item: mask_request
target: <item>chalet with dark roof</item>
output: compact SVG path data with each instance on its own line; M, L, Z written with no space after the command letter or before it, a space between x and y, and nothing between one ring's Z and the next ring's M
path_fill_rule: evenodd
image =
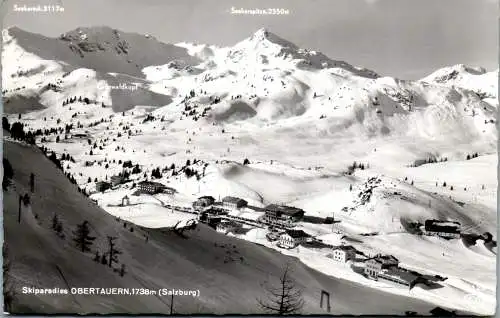
M414 287L421 279L420 277L413 273L404 269L396 267L391 267L391 268L380 271L377 276L377 280L382 281L389 284L399 286L406 287L410 289Z
M395 257L391 255L386 255L378 254L374 257L369 259L365 262L365 266L364 273L369 277L373 278L377 278L379 273L384 269L388 269L391 268L398 267L400 261Z
M347 245L342 245L334 247L333 254L333 259L338 262L345 263L350 260L354 260L357 252L355 248L353 246Z
M176 193L176 190L172 188L166 186L162 184L157 182L147 181L141 181L143 182L139 182L138 186L139 190L143 193L150 194L155 194L164 192L169 194L173 194Z
M287 230L282 234L280 236L278 245L284 248L293 248L297 246L302 243L309 241L312 237L312 236L302 230L297 230L289 229L291 230Z
M302 219L305 213L302 209L294 207L274 204L271 204L265 207L265 213L264 220L269 223L272 224L288 222L296 222Z
M248 205L248 203L246 200L239 198L231 196L227 196L222 199L222 201L223 207L229 209L239 209Z
M448 221L430 220L426 220L424 224L425 233L428 235L433 235L438 236L449 239L453 239L460 238L460 223L455 221Z
M196 201L193 202L193 208L198 211L202 210L214 204L215 202L215 198L211 196L201 196L203 197L199 197Z

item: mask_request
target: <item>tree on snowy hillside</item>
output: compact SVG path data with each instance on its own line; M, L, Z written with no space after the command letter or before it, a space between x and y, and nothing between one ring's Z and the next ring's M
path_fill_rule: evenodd
M154 168L151 174L152 179L153 178L157 178L158 179L162 178L162 175L159 168L156 168L155 170Z
M108 253L108 266L111 267L112 267L113 263L118 263L118 255L123 253L118 249L116 247L115 239L116 241L117 237L108 236L108 245L109 249L107 255Z
M266 289L268 299L265 301L258 299L259 306L267 313L274 315L280 315L299 314L304 304L304 301L302 295L302 291L296 287L295 281L290 277L291 271L288 264L280 278L280 282L278 286L268 286Z
M7 118L8 117L3 117L2 120L2 128L7 131L10 131L10 124Z
M76 247L82 251L82 252L86 252L90 251L90 247L93 243L96 237L90 236L90 226L89 222L85 220L85 221L78 225L77 224L77 229L73 232L74 236L73 240L75 243Z
M23 123L17 122L13 124L12 124L10 132L13 139L22 140L24 140L25 136L24 127Z
M11 180L14 175L14 172L12 167L9 161L5 158L3 158L3 177L2 186L4 191L7 190L8 186L11 184Z

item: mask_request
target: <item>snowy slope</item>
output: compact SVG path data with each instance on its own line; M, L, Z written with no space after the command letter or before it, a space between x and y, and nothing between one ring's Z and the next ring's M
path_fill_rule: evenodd
M420 81L441 85L459 87L473 91L481 96L481 98L498 106L497 100L498 92L498 79L499 73L498 69L494 71L488 72L483 68L479 67L473 67L462 64L458 64L440 69L425 77Z
M152 37L143 35L123 32L106 27L78 28L63 34L57 38L50 38L40 35L26 32L16 27L12 27L3 31L4 43L8 46L12 40L21 48L45 60L52 60L62 63L69 70L76 67L93 69L105 73L110 72L121 73L139 77L143 76L141 71L145 66L164 64L175 60L179 60L192 64L196 64L198 60L190 56L185 49L169 44L165 44Z
M98 288L147 288L156 290L163 288L200 291L199 297L174 296L174 314L198 314L259 313L257 297L262 296L264 283L276 284L278 277L287 263L291 264L297 285L304 289L303 294L306 301L303 313L318 314L326 313L316 304L320 289L324 289L338 295L332 300L332 313L339 314L389 313L399 315L410 309L424 314L434 307L431 303L395 295L389 295L340 279L333 278L311 269L294 259L255 244L221 235L201 225L186 238L180 237L167 229L152 230L129 223L124 228L122 220L117 220L76 191L75 187L39 151L16 143L6 142L4 154L12 164L14 171L13 185L4 194L4 222L11 266L9 280L17 291L23 286L43 288L91 287ZM99 313L106 314L135 313L168 314L170 310L170 296L137 296L111 295L105 296L73 295L33 295L17 292L12 313L65 313L86 314ZM107 235L117 236L117 247L122 251L118 258L120 263L114 266L119 268L122 263L126 265L126 274L122 277L111 269L92 260L94 250L105 251ZM91 235L96 237L91 253L82 253L75 249L71 240L73 229L84 220L88 220L91 226ZM21 225L17 221L17 197L28 190L26 181L32 171L35 175L35 193L31 195L32 205L22 209ZM54 212L58 214L66 239L60 239L51 229L51 222Z

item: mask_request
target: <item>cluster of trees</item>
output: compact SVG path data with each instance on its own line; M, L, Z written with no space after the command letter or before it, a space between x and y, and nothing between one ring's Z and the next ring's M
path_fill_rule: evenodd
M3 116L2 121L2 128L10 133L11 137L16 140L22 141L31 144L35 144L35 138L34 134L30 131L27 132L23 129L25 128L24 124L20 122L16 122L12 124L10 124L7 118Z
M142 170L139 165L140 164L136 164L133 168L131 172L131 174L138 174L142 172Z
M162 178L162 175L160 171L160 168L156 167L158 168L152 170L151 177L154 178L158 179Z
M117 248L115 241L118 238L111 236L107 236L108 242L108 247L107 251L101 254L97 249L96 251L93 260L96 262L114 269L114 271L118 271L121 277L125 275L125 264L121 264L121 266L119 269L113 268L113 264L119 264L118 256L123 252Z
M77 98L76 96L65 100L62 105L65 106L69 104L75 103L76 101L85 103L86 104L90 104L91 102L92 101L88 98L87 97L83 98L80 96Z
M156 118L150 114L147 114L145 119L141 122L144 123L145 123L149 121L154 121Z
M352 175L356 170L356 169L365 170L366 167L366 169L370 166L367 164L361 163L357 163L355 160L352 165L348 166L348 170L347 173L348 175Z
M211 105L212 105L220 103L221 100L220 97L216 96L215 98L210 97L211 102L212 100Z
M86 220L79 224L78 224L76 229L73 233L73 240L75 247L83 253L91 252L91 247L95 241L96 237L91 235L90 223ZM100 253L99 250L96 250L94 256L94 261L102 264L112 268L114 264L119 264L118 256L123 252L117 248L115 241L118 237L108 236L107 235L108 247L105 253ZM125 273L125 266L126 265L122 264L120 269L113 268L119 272L122 277Z
M210 106L204 107L203 111L200 113L197 108L198 104L193 106L185 104L184 110L181 115L188 117L192 117L193 120L196 121L200 118L206 117L208 112L212 109Z
M64 153L61 155L61 159L59 160L64 161L70 161L74 163L75 163L75 161L73 157L66 153Z
M75 179L73 175L69 173L65 173L65 175L69 180L71 183L77 185L76 179Z
M23 141L29 144L35 144L35 136L48 136L54 134L62 134L64 133L69 134L74 127L73 124L66 124L65 127L50 128L31 130L26 131L23 123L17 122L10 124L7 118L3 116L2 121L2 126L4 130L8 131L13 139ZM60 142L60 136L56 136L56 142ZM40 141L44 142L47 140L43 137ZM77 127L83 127L79 122ZM59 123L62 121L58 118L57 121Z
M199 180L201 179L201 175L200 177L199 172L189 167L186 167L184 170L184 172L187 178L191 178L192 176L196 176L197 180Z
M479 156L477 152L475 153L471 155L472 154L467 154L466 159L466 160L470 160L478 157Z
M447 162L448 160L448 158L447 157L443 157L438 159L437 157L429 157L425 159L419 159L415 160L412 164L408 165L411 167L418 167L425 164L435 163L442 162Z
M56 91L56 92L61 91L61 89L58 85L50 83L45 86L47 88L45 89Z
M442 187L446 187L448 186L446 181L445 180L442 184ZM450 190L454 190L454 188L451 184L450 189ZM436 182L436 186L438 186L438 182ZM466 190L466 188L463 189Z
M49 160L53 162L56 166L57 167L62 170L62 166L61 162L57 157L56 153L52 151L50 155L48 157ZM48 153L44 151L45 155L46 154Z

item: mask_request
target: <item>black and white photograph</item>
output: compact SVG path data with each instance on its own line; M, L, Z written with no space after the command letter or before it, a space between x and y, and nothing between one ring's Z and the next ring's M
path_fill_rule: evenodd
M498 110L499 0L8 0L1 2L2 22L1 66L3 170L3 312L12 315L244 315L494 316L496 310Z

